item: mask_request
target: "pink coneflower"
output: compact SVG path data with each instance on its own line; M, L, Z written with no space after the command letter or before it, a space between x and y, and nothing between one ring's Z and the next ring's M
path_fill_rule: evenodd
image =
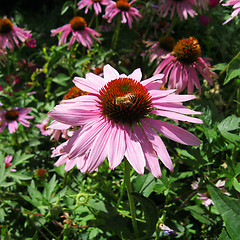
M232 13L230 18L223 23L223 25L227 24L229 22L236 16L240 13L240 0L230 0L228 1L224 4L221 5L225 6L229 6L233 5L233 7L234 11Z
M5 169L9 168L12 164L11 162L13 157L12 155L7 155L4 160L5 164ZM16 172L16 170L14 166L10 171L12 172Z
M140 174L144 173L145 165L155 177L161 176L161 172L158 157L169 170L173 172L173 164L166 148L163 142L157 132L179 143L188 145L199 146L200 142L199 139L189 132L177 126L170 123L155 119L156 116L167 117L174 120L179 120L197 123L202 123L201 119L185 116L189 114L201 114L183 106L182 102L188 101L196 97L192 95L178 95L174 94L175 90L160 90L162 83L161 79L163 75L159 74L141 82L142 75L141 70L137 68L131 75L120 74L108 64L103 68L104 78L92 73L87 73L86 78L75 77L73 81L78 88L90 94L63 101L49 112L49 116L55 120L64 124L68 124L79 129L74 132L73 136L62 145L56 152L64 158L63 163L67 158L83 172L91 172L97 169L107 157L109 162L109 166L112 170L119 165L125 156L134 169Z
M55 121L53 121L48 128L49 129L51 129L51 139L54 139L56 143L59 140L60 136L65 139L69 139L73 134L74 130L73 130L71 125L70 125ZM88 94L87 92L83 91L77 87L75 86L71 87L68 92L63 96L63 100L68 100L73 99L77 97L82 96ZM64 101L65 104L66 101Z
M208 192L200 192L202 193L197 193L198 197L196 198L203 200L202 204L206 206L214 205L214 204ZM219 188L220 188L223 193L227 195L231 195L228 192L227 193L224 187L225 186L225 182L224 180L220 180L214 185ZM191 184L193 185L191 185L193 189L197 189L199 185L200 181L200 179L199 179L195 182Z
M72 36L69 43L68 48L69 50L75 41L76 41L80 43L84 46L89 48L90 49L92 44L93 44L92 38L96 39L99 43L99 40L95 37L98 37L102 35L89 27L88 29L85 19L81 17L77 16L70 20L70 23L63 26L59 28L51 30L51 36L54 36L59 33L62 32L60 37L59 40L58 45L65 44L67 40L67 36L72 32Z
M201 49L197 39L192 37L184 38L178 41L174 48L172 53L168 54L165 58L159 65L153 74L157 74L161 72L165 75L164 78L164 84L168 81L168 87L171 89L177 88L178 93L182 91L187 87L188 89L188 93L192 95L194 88L194 84L201 94L201 88L198 76L196 70L198 70L203 77L212 85L213 83L213 79L217 79L217 74L211 71L209 63L201 57Z
M110 1L107 6L105 10L105 15L102 17L108 19L109 24L112 21L113 17L117 15L119 13L121 13L122 19L121 23L125 23L128 21L129 28L133 28L132 27L133 18L137 19L136 20L141 17L142 17L137 9L131 6L136 0L134 0L128 3L128 1L126 0L119 0L115 2L114 1Z
M156 58L158 64L162 58L162 56L164 56L169 53L173 51L173 47L174 47L176 43L174 38L170 36L162 36L159 41L146 41L146 46L150 48L145 52L146 54L149 58L150 62L153 62Z
M27 108L15 108L7 111L5 110L0 110L0 133L4 130L7 125L8 125L8 129L10 133L11 133L15 132L18 128L18 126L17 121L21 123L22 125L26 127L30 127L30 123L25 119L31 119L35 117L26 115L33 109Z
M193 8L196 4L194 0L160 0L159 5L159 10L162 17L166 17L168 14L170 10L171 12L170 16L172 19L176 11L180 19L181 20L185 19L185 21L188 17L188 15L192 17L193 17L197 14Z
M49 120L51 119L47 118L43 120L42 123L38 124L35 124L36 127L40 129L41 134L45 136L51 135L51 130L47 128L48 126Z
M28 31L18 27L11 22L10 19L6 18L0 18L0 48L6 49L5 48L13 49L15 45L18 47L20 43L20 42L24 42L24 41L32 36L30 32L31 31Z
M110 0L83 0L79 1L77 5L78 5L78 9L81 9L85 7L86 5L85 13L87 13L89 9L90 6L93 5L93 7L95 11L95 12L97 16L100 12L101 14L102 9L101 8L101 3L102 5L106 5L108 4Z
M25 40L25 44L26 46L31 48L36 47L36 39L30 37L30 38Z
M32 70L30 71L35 71L37 67L36 68L36 64L32 61L27 60L23 59L19 60L18 59L17 63L19 67L20 68L16 70L18 71L22 71L20 70L27 71Z

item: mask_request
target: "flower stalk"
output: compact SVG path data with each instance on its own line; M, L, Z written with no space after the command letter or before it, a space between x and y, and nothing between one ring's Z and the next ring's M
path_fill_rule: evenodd
M132 188L132 187L130 179L130 175L131 167L129 163L125 157L124 161L125 167L124 175L124 179L126 187L129 203L130 211L132 222L133 227L135 235L136 236L138 236L138 232L139 234L136 218L136 212L134 200L132 194L131 196Z
M116 48L119 35L121 23L121 17L119 14L117 22L116 30L113 36L112 41L112 49L115 50Z

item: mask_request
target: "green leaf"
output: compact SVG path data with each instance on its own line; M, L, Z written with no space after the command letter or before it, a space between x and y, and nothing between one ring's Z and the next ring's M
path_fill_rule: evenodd
M233 180L233 185L235 189L239 192L240 192L240 184L235 177Z
M196 206L190 206L183 208L186 210L191 212L192 216L196 219L201 222L209 225L214 223L211 219L207 217L207 215L204 211L200 206L194 205Z
M219 240L231 240L231 238L229 237L225 228L224 227L218 239Z
M63 14L68 10L71 5L72 8L73 3L72 5L72 1L68 1L66 2L65 2L63 6L61 11L61 15L65 15Z
M48 182L50 183L45 183L45 186L43 192L43 196L49 201L51 200L53 192L54 192L55 188L57 185L58 181L56 179L56 175L54 174L50 181Z
M230 62L228 67L226 71L226 76L224 80L224 85L226 84L232 79L238 76L240 76L240 56L236 56L238 57L234 57Z
M239 228L240 230L240 205L238 200L230 198L230 197L225 194L218 188L211 183L210 182L207 186L209 192L212 199L226 226L226 228L230 236L233 240L239 240L240 238L240 233Z
M218 124L218 128L221 133L223 137L232 142L239 141L240 143L240 135L234 134L229 132L231 131L238 130L239 128L240 118L239 118L234 115L228 117Z
M155 185L156 185L155 177L150 173L149 174L139 175L134 179L133 184L134 192L137 192L141 193L146 197L147 197L151 194L153 190Z
M63 86L67 86L69 84L67 83L70 79L70 77L62 73L58 74L55 78L54 77L52 81L59 85Z
M147 232L145 236L141 238L138 238L138 240L148 239L152 236L156 229L156 225L158 221L158 211L155 204L152 200L145 197L141 194L133 192L131 194L134 198L135 200L139 201L144 212L144 214L146 221L146 228Z

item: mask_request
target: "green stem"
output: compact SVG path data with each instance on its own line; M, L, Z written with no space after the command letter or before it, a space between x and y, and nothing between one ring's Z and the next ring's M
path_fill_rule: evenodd
M171 24L166 34L166 36L172 35L171 34L171 33L177 22L178 18L176 14L174 14L174 16L172 20Z
M237 114L239 118L240 115L240 95L239 86L237 89Z
M119 15L118 18L117 23L116 30L113 36L112 41L112 49L115 50L116 48L119 35L121 23L121 15Z
M98 15L96 13L95 17L96 21L96 30L98 30L99 23L98 19Z
M129 163L125 157L124 162L125 166L124 179L126 186L128 198L129 201L130 211L132 218L132 223L135 235L136 236L138 236L138 228L136 218L136 212L134 200L132 194L131 196L132 188L130 178L130 173L131 167Z
M219 74L219 76L225 72L229 66L233 59L237 58L240 54L240 50L236 55L236 56L232 58L232 59L226 66Z
M77 0L74 0L74 4L73 13L75 17L77 14Z

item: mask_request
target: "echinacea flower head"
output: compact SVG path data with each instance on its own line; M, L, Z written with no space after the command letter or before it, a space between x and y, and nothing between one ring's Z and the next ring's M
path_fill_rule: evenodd
M232 13L230 18L223 23L223 25L227 24L229 22L240 13L240 0L230 0L228 1L224 4L221 5L226 6L230 6L234 5L233 6L234 11Z
M32 36L30 32L31 31L28 31L18 27L12 23L10 19L6 18L0 18L0 48L5 49L5 48L12 49L16 46L19 47L19 44Z
M185 115L192 114L201 114L183 106L181 103L195 98L193 95L180 95L174 94L175 90L160 90L162 83L161 79L164 75L158 74L141 82L142 76L141 70L137 69L129 75L121 74L109 65L103 67L104 78L92 73L87 73L85 78L79 77L75 77L73 81L76 86L89 94L63 101L49 112L49 117L53 118L55 121L73 126L76 130L71 138L54 150L53 156L61 156L59 160L58 164L68 164L68 169L76 165L83 172L91 172L97 170L107 157L111 169L117 167L125 157L136 171L140 174L144 174L145 165L155 177L161 176L161 172L158 157L167 168L173 171L173 165L166 147L157 132L179 143L187 145L199 146L200 140L189 132L173 124L160 120L155 119L156 116L168 117L169 119L186 121L196 123L203 123L200 119Z
M5 169L9 168L9 167L12 169L9 171L13 172L17 172L16 171L15 167L12 168L10 167L12 165L12 161L11 163L13 156L11 155L7 155L4 160L5 164Z
M170 36L164 36L160 38L159 41L146 41L146 46L150 48L146 51L146 53L149 58L150 62L153 62L156 58L158 64L162 58L162 56L164 56L169 53L173 51L173 47L174 47L176 43L174 38Z
M136 0L129 2L126 0L119 0L115 2L114 1L110 1L107 6L105 10L105 15L102 17L108 19L109 24L112 21L113 17L120 13L122 18L121 23L127 23L128 21L129 28L133 28L132 27L133 18L137 19L142 17L138 10L135 8L131 6Z
M35 124L36 127L39 128L40 131L42 135L46 136L51 135L51 130L47 128L48 126L49 120L51 119L47 118L43 120L42 123L38 124Z
M15 108L7 111L3 109L1 110L0 111L0 133L4 130L7 125L8 125L8 129L11 134L17 130L18 128L18 124L17 122L21 123L22 125L26 127L30 127L30 123L25 119L31 119L35 117L33 116L26 115L33 109L27 108Z
M213 80L217 78L217 74L211 71L210 68L211 67L209 63L201 57L201 48L199 44L197 39L193 37L188 38L184 38L178 41L174 47L173 52L165 56L164 59L158 66L154 73L157 74L161 72L165 74L164 79L164 84L168 82L168 88L172 89L176 88L178 93L182 91L187 87L188 89L188 93L192 95L195 85L201 94L201 88L198 76L196 70L198 70L203 77L207 80L209 84L213 85Z
M195 0L160 0L159 3L159 10L162 17L166 17L171 10L170 16L171 20L173 18L174 14L177 14L180 20L186 19L185 20L189 19L188 18L188 14L191 17L193 17L198 14L196 12L194 9L195 5L196 5Z
M214 204L208 192L199 192L197 193L198 197L196 198L203 200L202 203L203 205L207 206L214 205ZM225 194L227 195L231 195L227 192L226 191L224 185L225 187L225 180L218 180L218 182L214 185L217 187ZM191 186L192 186L193 189L198 189L199 187L200 180L198 177L197 181L193 182Z
M68 49L70 49L75 41L82 44L84 47L88 47L90 49L92 44L93 44L92 38L93 38L99 42L100 41L96 38L102 35L101 34L92 29L87 27L87 24L84 18L79 16L76 16L70 20L69 24L65 24L65 25L59 28L51 30L51 36L55 36L57 34L61 32L61 33L58 44L59 45L65 44L67 40L68 35L72 32L72 36L70 40L68 45Z
M77 5L78 5L78 9L82 9L82 8L86 7L85 12L86 14L88 11L90 6L93 5L93 7L95 11L96 15L97 15L102 12L101 5L106 5L108 4L110 0L83 0L79 1Z

